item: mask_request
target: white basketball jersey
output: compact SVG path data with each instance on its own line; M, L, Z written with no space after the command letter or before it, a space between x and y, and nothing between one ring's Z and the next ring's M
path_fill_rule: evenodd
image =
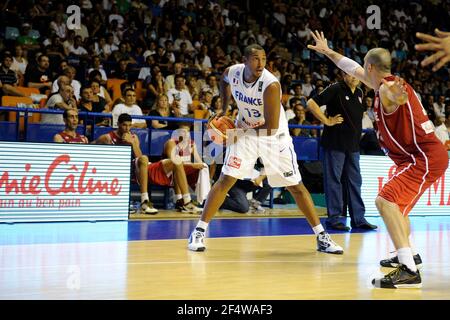
M231 91L239 109L238 121L245 123L244 128L255 128L265 123L264 114L264 101L263 97L265 89L274 82L278 82L278 79L266 69L264 69L261 76L252 84L248 86L244 83L244 64L237 64L230 67L228 73L228 78ZM279 128L277 134L286 133L289 135L288 124L283 106L280 104ZM280 91L280 102L281 100L281 89Z

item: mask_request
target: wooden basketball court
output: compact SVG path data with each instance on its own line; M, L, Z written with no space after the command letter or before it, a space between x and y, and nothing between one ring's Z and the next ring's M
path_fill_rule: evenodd
M381 219L375 216L367 219L379 226L379 231L340 233L332 234L333 239L345 248L345 255L331 255L317 252L315 238L304 218L282 217L276 215L245 219L233 217L227 218L222 215L211 223L208 231L207 250L201 253L187 251L187 237L197 221L197 216L190 219L156 219L110 222L0 224L0 299L162 299L167 300L226 299L353 299L450 299L450 217L411 217L416 245L424 262L422 272L423 288L394 290L372 288L370 281L373 276L390 270L379 268L378 261L388 256L393 248Z

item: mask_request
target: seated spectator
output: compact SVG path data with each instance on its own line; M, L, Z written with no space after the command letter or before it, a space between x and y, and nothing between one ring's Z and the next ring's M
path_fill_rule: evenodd
M445 145L448 140L450 140L449 133L446 126L445 122L445 118L441 116L437 116L435 122L434 121L435 129L435 133L439 140Z
M124 103L117 104L112 111L113 123L113 127L117 129L118 123L118 119L121 114L125 113L131 115L136 115L143 116L142 110L136 103L136 94L134 88L129 88L124 91L125 96ZM147 127L145 119L133 119L132 122L131 127L136 128L145 128Z
M29 35L32 29L31 30L31 25L28 23L23 23L20 29L20 35L17 37L16 42L17 44L22 45L24 49L31 50L36 50L40 48L40 46L37 40Z
M192 98L189 92L185 86L185 80L184 76L180 75L175 75L175 88L170 89L167 93L169 99L169 103L177 114L179 108L180 115L184 116L193 113L192 106Z
M46 106L47 109L58 110L62 110L77 109L77 104L76 100L74 96L74 92L73 88L69 85L63 85L59 88L59 92L51 95L47 101ZM43 113L41 119L41 123L58 124L64 124L63 118L62 114L47 114Z
M70 47L74 45L74 41L76 34L75 35L75 30L68 30L67 37L66 36L64 43L63 41L63 45L65 52L66 55L69 55L69 47Z
M178 75L183 75L183 65L180 63L178 62L173 65L174 70L173 74L168 75L166 78L164 84L166 94L170 89L175 88L175 77Z
M81 97L78 109L82 112L88 112L103 113L107 112L106 108L106 103L104 99L100 100L94 101L94 94L92 88L89 86L84 86L81 90ZM87 116L82 119L85 119L88 125L94 124L94 117L95 119L95 126L109 126L109 118L104 118L96 116L97 117L91 116Z
M194 101L194 95L200 96L201 89L200 86L198 79L196 75L190 75L187 80L187 88L193 99Z
M132 58L128 49L129 42L125 41L122 41L119 45L119 49L115 51L113 51L110 58L113 62L118 62L119 64L121 60L123 60L127 62L127 64L136 64L136 59Z
M170 109L168 102L168 98L166 94L160 94L156 99L154 107L149 113L148 116L167 117L171 117L176 116ZM176 122L172 121L156 120L147 120L147 127L151 127L155 129L175 130L177 127Z
M62 43L60 37L55 34L51 36L51 38L50 43L46 45L45 50L45 54L48 55L53 64L55 65L59 64L62 60L64 60L66 56L66 52Z
M165 93L164 86L164 78L161 71L157 71L152 78L150 83L146 86L147 90L146 96L144 100L144 103L145 109L151 109L155 102L157 97Z
M120 59L117 66L116 70L112 72L111 77L112 78L119 79L130 80L130 74L127 67L128 67L128 63L127 60L123 59Z
M106 42L103 46L102 49L105 56L107 58L114 52L118 50L119 50L119 48L114 42L114 35L111 33L107 33L106 36Z
M213 97L211 103L211 107L209 110L209 118L219 113L221 113L223 112L222 99L220 96L220 95Z
M24 80L25 86L29 87L38 88L42 94L46 94L46 90L50 90L52 88L51 73L49 69L50 65L48 56L42 54L37 58L37 62L38 62L37 66L28 65L25 74Z
M72 60L71 64L77 65L83 60L88 58L88 51L82 46L83 42L82 38L80 35L76 35L74 39L74 43L68 47L70 60Z
M93 97L93 101L97 103L105 103L105 111L110 112L112 108L112 100L107 90L102 86L100 84L97 80L90 80L89 84L93 91L94 96Z
M437 118L441 117L445 118L446 105L445 101L445 97L444 95L440 95L438 99L438 101L433 103L433 107L436 117Z
M184 43L186 44L186 49L187 53L191 54L195 52L195 49L192 44L190 40L186 37L184 29L179 31L179 36L174 42L174 51L179 51L180 49L181 44Z
M307 101L307 99L304 94L302 90L302 84L298 83L295 83L292 87L292 89L290 93L291 95L288 100L288 104L291 105L291 100L296 99L300 100L303 105L305 106Z
M109 104L112 99L107 89L106 88L107 82L102 79L101 73L97 70L92 70L88 75L88 81L90 82L94 81L98 82L100 86L98 94L106 100Z
M18 76L22 78L23 78L28 64L28 61L26 57L26 53L21 45L16 45L15 48L15 53L13 57L13 62L11 65L11 70L15 71Z
M63 115L65 125L65 129L61 132L54 135L53 141L57 143L67 143L72 144L76 143L87 144L89 143L87 138L83 135L76 132L77 127L79 122L78 111L75 109L65 109Z
M140 147L139 137L131 132L132 124L132 120L129 114L124 113L119 115L117 120L118 126L116 130L113 130L108 133L101 135L94 143L98 144L121 145L131 145L132 149L132 164L131 162L132 175L137 181L139 185L141 194L141 200L140 213L147 214L154 214L158 213L158 210L154 208L152 203L149 198L148 192L149 164L148 156L142 154Z
M315 85L311 83L312 79L310 74L306 74L304 78L304 83L302 83L302 94L308 98L311 97L311 93L315 90Z
M0 97L4 95L15 96L28 96L24 94L17 89L18 79L16 73L12 70L10 68L12 64L13 60L12 55L8 52L4 52L2 59L2 63L0 69Z
M212 99L213 99L213 95L212 91L208 88L206 88L202 90L200 101L199 108L206 111L211 109Z
M91 67L88 71L88 75L89 74L94 70L98 71L101 75L101 79L104 83L101 84L105 84L108 78L107 77L106 73L101 64L101 60L99 56L94 56L92 60L92 69Z
M59 13L57 14L56 14L54 19L50 24L50 28L54 30L56 34L59 38L65 39L67 34L67 28L66 24L64 20L64 16L60 13Z
M212 68L211 60L209 56L208 55L208 46L206 45L202 45L200 49L200 52L196 55L195 60L195 64L199 70L211 70Z
M121 84L120 87L121 96L114 100L112 104L112 109L118 104L123 104L125 101L124 97L125 95L125 90L130 89L130 88L134 90L135 90L134 83L130 82L125 82Z
M202 88L202 90L206 90L211 91L212 95L212 96L216 96L220 94L219 88L218 85L217 76L213 74L209 74L206 79L206 83Z
M70 84L73 88L76 99L78 100L80 99L80 95L81 83L77 80L75 79L76 73L76 68L70 65L64 69L62 75L63 75L69 78L70 82ZM52 89L52 93L58 92L59 88L59 84L58 81L54 81L53 84Z
M295 117L289 120L287 124L298 125L311 125L311 123L310 122L306 120L306 111L305 107L301 104L300 100L296 99L295 99L293 103L293 109L295 116ZM317 135L311 129L295 128L290 130L291 137L292 136L316 137L315 136Z
M191 139L189 123L181 123L178 128L173 134L171 139L167 140L164 146L164 156L172 161L176 165L182 164L188 184L195 191L197 202L201 204L206 199L211 187L208 165L202 161L202 159L197 150L195 142ZM175 186L176 204L176 208L180 210L182 209L183 203L190 203L190 198L189 189L181 190Z
M146 56L145 65L140 68L138 76L138 80L142 80L144 84L149 84L152 78L152 68L155 64L155 61L153 56L151 55Z

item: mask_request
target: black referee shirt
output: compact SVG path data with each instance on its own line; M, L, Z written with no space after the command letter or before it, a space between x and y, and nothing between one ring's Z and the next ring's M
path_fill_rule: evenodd
M312 98L319 106L326 105L326 108L328 116L334 116L340 113L344 120L343 123L332 126L324 126L324 131L321 140L321 145L325 148L342 151L357 152L360 150L359 144L362 130L362 119L364 111L364 107L362 103L363 99L363 92L358 86L353 93L344 81L340 81L329 86L321 93Z

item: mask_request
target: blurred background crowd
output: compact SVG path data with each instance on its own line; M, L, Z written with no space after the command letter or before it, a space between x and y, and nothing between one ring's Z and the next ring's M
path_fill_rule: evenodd
M450 1L355 1L347 0L261 1L153 0L142 1L120 0L79 1L18 0L3 2L0 13L2 24L0 38L2 96L31 95L14 87L30 87L40 90L32 97L37 97L41 108L77 108L81 111L90 111L116 113L125 108L132 114L207 118L222 108L218 84L222 73L227 66L241 62L244 47L255 42L266 48L267 68L281 81L283 93L282 101L291 124L318 124L306 108L306 100L341 78L337 69L326 59L308 50L306 46L312 42L310 30L323 30L334 49L362 64L365 53L371 48L379 46L390 49L393 60L393 70L414 87L431 120L447 134L450 126L450 79L448 66L436 72L418 66L424 55L414 50L416 32L432 33L436 27L447 30L450 19ZM380 6L381 29L368 29L367 21L371 14L365 12L371 3ZM367 112L363 121L364 128L372 128L374 119L371 111L373 92L364 87ZM72 30L68 28L72 13L65 13L69 5L78 5L81 10L80 28ZM170 128L170 122L153 121L136 127ZM290 131L294 135L315 136L315 130L298 129ZM41 118L43 122L62 123L62 119L49 116ZM232 105L227 112L234 118L238 110ZM113 124L102 118L97 125L113 125Z

